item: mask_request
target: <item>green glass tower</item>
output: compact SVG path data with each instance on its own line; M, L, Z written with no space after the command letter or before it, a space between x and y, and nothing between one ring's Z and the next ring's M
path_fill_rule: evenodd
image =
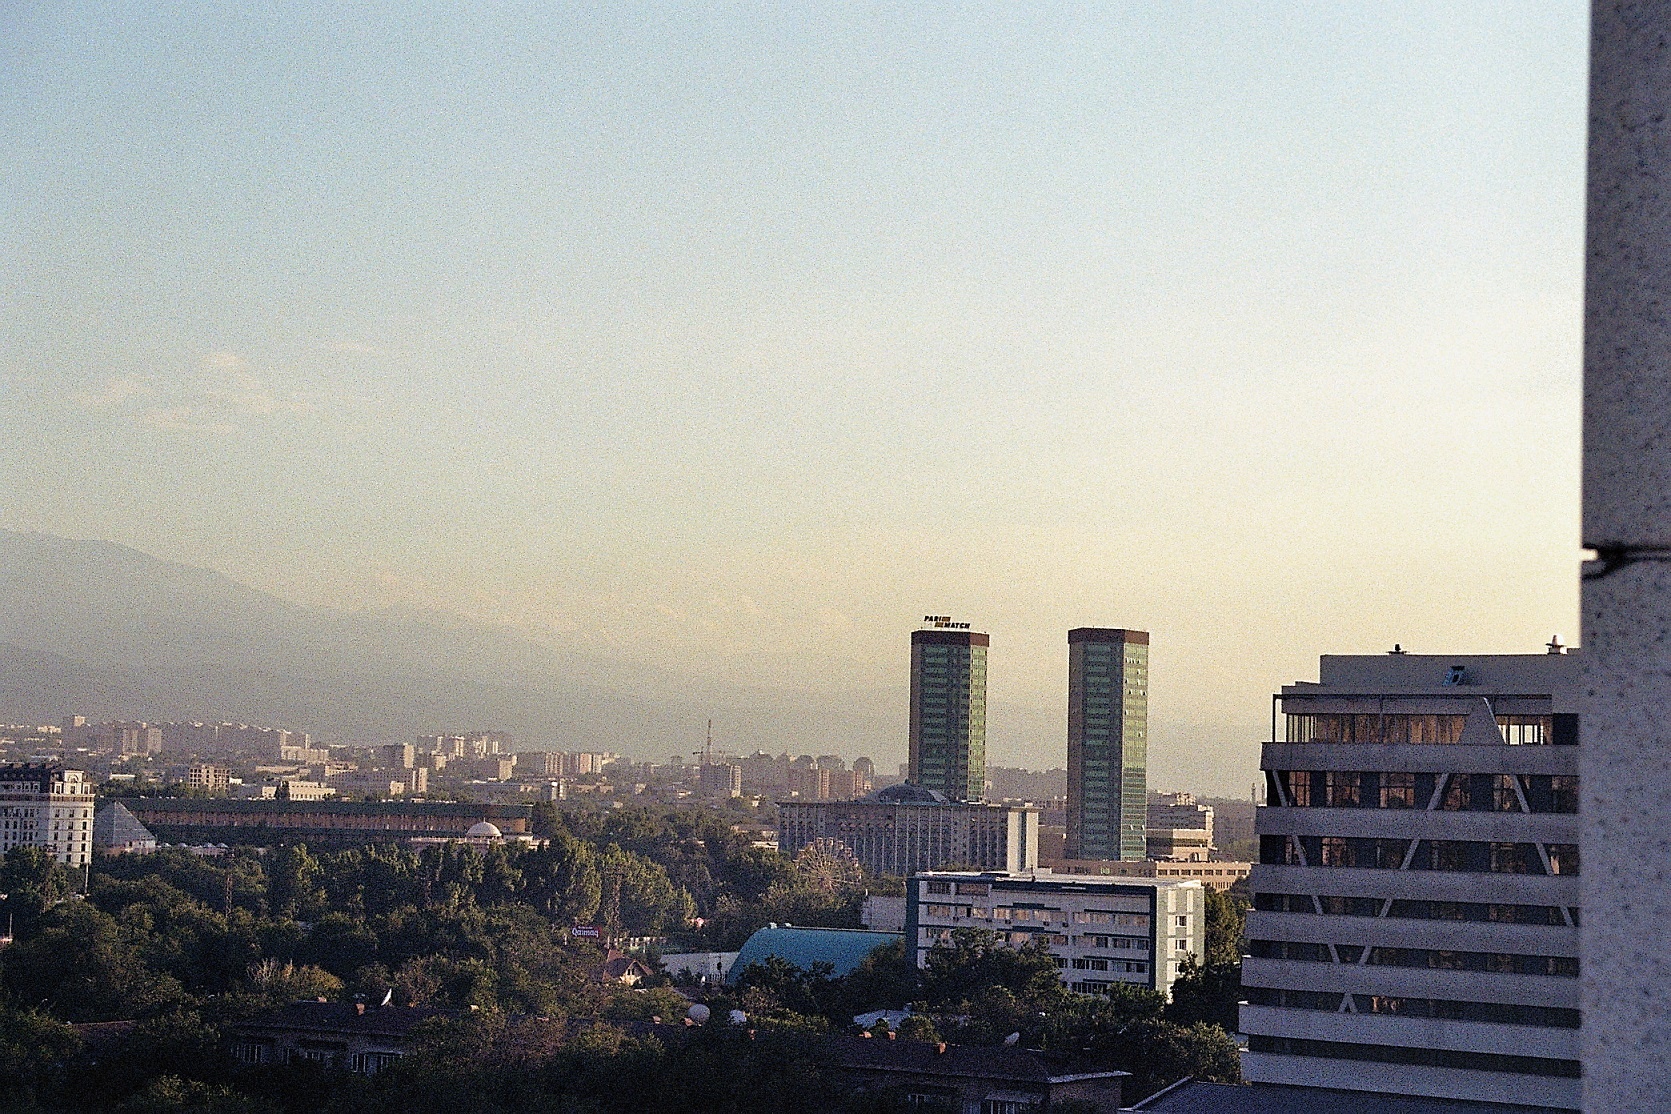
M943 627L912 632L908 781L943 794L952 801L981 801L985 794L986 674L989 639L985 633Z
M1069 656L1067 858L1140 860L1145 857L1148 633L1140 631L1100 628L1078 628L1068 631Z

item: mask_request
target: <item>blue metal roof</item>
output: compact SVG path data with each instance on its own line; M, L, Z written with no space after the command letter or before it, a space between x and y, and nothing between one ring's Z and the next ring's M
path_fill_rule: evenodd
M858 930L798 927L766 927L758 930L745 942L726 976L726 984L733 984L737 976L751 964L760 963L773 956L809 972L815 963L829 963L836 977L850 975L875 949L902 941L902 934Z

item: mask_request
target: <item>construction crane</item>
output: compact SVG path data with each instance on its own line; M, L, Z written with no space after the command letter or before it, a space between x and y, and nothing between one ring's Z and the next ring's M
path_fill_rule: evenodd
M701 750L692 752L693 756L700 756L702 760L702 766L706 767L712 764L712 749L713 743L712 730L713 722L711 718L707 720L707 729L705 743Z

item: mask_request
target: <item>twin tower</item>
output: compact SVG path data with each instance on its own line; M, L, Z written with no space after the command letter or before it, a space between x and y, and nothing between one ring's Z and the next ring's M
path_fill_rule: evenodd
M1140 859L1145 858L1148 634L1141 631L1104 628L1078 628L1068 631L1069 673L1067 730L1068 784L1065 857L1072 859ZM932 615L912 636L908 781L957 801L980 801L984 795L986 763L986 687L989 635Z

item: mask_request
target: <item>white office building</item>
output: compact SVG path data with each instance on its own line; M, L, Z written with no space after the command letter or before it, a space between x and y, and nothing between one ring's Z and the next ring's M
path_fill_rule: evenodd
M1145 837L1147 858L1155 860L1206 862L1214 849L1213 838L1214 809L1197 802L1193 794L1180 792L1150 796L1148 806Z
M0 765L0 854L20 846L41 847L67 866L83 866L91 861L93 843L94 793L83 772L48 764Z
M1066 986L1079 993L1103 993L1113 983L1125 983L1168 992L1185 958L1205 954L1205 887L1196 880L1172 881L1056 875L1046 870L1026 873L937 871L916 874L907 881L905 937L919 967L927 967L929 954L937 944L949 943L958 928L995 931L1014 947L1040 939L1049 946Z
M907 783L887 787L856 801L779 801L779 849L792 856L822 839L847 850L872 874L908 877L913 873L953 865L985 870L1024 871L1037 867L1039 810L1033 807L950 801L943 793Z
M1253 870L1241 1027L1250 1040L1242 1074L1250 1081L1571 1109L1579 1108L1579 958L1578 755L1579 661L1553 644L1550 654L1501 656L1324 656L1318 682L1284 686L1273 710L1273 740L1262 747L1268 799L1257 818L1261 861Z

